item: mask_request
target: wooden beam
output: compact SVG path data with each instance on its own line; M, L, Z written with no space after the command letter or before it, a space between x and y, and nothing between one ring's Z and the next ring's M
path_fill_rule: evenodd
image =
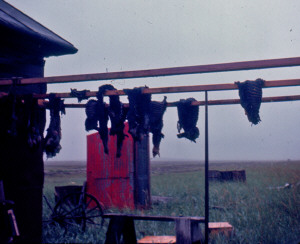
M196 92L205 91L213 91L232 90L239 89L235 83L231 83L227 84L215 84L205 85L183 86L171 87L149 88L144 88L143 93L153 94L172 93ZM300 86L300 79L290 79L286 80L274 80L266 81L264 88L280 87L295 86ZM125 95L124 90L115 90L113 91L106 91L103 95ZM56 96L62 98L73 98L70 93L56 93ZM95 97L97 93L96 91L86 92L86 97ZM48 98L50 94L36 94L35 97L40 98Z
M188 66L179 67L165 68L142 70L126 71L112 72L100 73L86 74L74 75L58 76L39 78L26 78L20 80L21 84L54 83L81 82L86 81L105 80L126 79L148 77L171 76L175 75L194 74L206 73L219 72L229 71L250 70L257 69L274 68L283 67L300 66L300 57L293 57L289 58L272 59L264 60L248 61L236 62L213 64L204 65ZM0 81L0 85L12 85L12 79L5 79Z
M170 222L175 221L179 219L188 218L193 221L200 223L203 223L204 221L204 217L192 216L184 216L186 217L178 216L167 216L149 215L144 215L120 213L106 213L101 217L106 218L121 217L125 217L130 218L134 220L156 221L163 221Z
M282 96L270 97L266 97L262 98L262 102L265 103L276 102L295 101L299 101L300 99L300 95L292 95L288 96ZM240 99L227 99L225 100L210 100L208 101L208 105L229 105L240 104ZM85 104L65 104L66 108L85 108ZM203 106L205 105L205 101L195 101L191 103L193 104L191 105L198 106ZM171 102L166 104L169 107L175 107L177 103L178 102ZM126 104L124 105L127 107L130 105Z

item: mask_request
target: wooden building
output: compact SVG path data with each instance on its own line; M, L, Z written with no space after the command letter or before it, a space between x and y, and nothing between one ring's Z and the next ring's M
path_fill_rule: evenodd
M13 120L9 102L5 101L2 97L0 100L0 180L3 180L6 198L15 201L15 213L21 236L20 242L27 243L41 243L42 223L42 193L44 177L43 164L43 147L42 142L34 148L29 147L27 139L23 134L27 134L21 128L15 136L10 135L4 127ZM17 77L29 78L34 77L43 77L44 73L45 57L56 56L76 53L77 49L73 45L20 11L4 1L0 0L0 84L2 79ZM0 92L7 92L17 94L46 93L46 84L22 85L15 84L14 86L0 86ZM38 109L34 112L39 114L39 125L42 137L46 118L44 109ZM16 119L18 124L23 123L20 118L24 117L22 107L16 109Z

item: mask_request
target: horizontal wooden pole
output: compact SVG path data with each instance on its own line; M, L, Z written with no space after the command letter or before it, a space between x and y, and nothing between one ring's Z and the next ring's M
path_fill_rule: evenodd
M143 93L153 94L172 93L196 92L207 91L213 91L232 90L239 89L235 83L230 83L226 84L215 84L205 85L183 86L171 87L149 88L144 88ZM295 86L300 86L300 79L289 79L287 80L274 80L266 81L264 88L280 87ZM124 90L115 90L113 91L106 91L103 95L125 95ZM75 98L69 93L56 93L56 96L62 98ZM97 93L96 91L86 92L86 97L95 97ZM50 94L35 94L35 97L40 98L48 98Z
M265 103L276 102L295 101L296 101L300 100L300 95L292 95L288 96L282 96L270 97L266 97L262 98L262 102ZM226 99L224 100L210 100L208 101L208 105L229 105L240 104L240 99ZM65 104L66 108L85 108L85 104ZM205 101L194 101L192 104L192 105L197 106L203 106L205 105ZM170 107L176 107L177 102L170 102L172 103L167 103L167 106ZM126 104L125 103L125 107L127 107L130 105Z
M157 216L153 215L149 216L145 215L125 214L119 213L109 213L101 215L104 218L123 217L130 218L134 220L140 220L159 221L166 221L168 222L177 220L182 219L189 219L196 222L204 222L204 217L192 216Z
M100 73L86 74L74 75L56 76L40 78L24 78L20 80L20 84L55 83L80 82L86 81L105 80L126 79L148 77L171 76L175 75L194 74L231 71L248 70L258 69L273 68L283 67L300 66L300 57L293 57L291 58L270 59L264 60L248 61L236 62L213 64L204 65L188 66L179 67L165 68L142 70L126 71L112 72ZM5 79L0 81L0 85L11 85L13 80L9 79Z

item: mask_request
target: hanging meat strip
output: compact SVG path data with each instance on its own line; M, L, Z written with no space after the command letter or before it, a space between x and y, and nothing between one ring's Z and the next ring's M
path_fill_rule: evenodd
M126 119L126 116L128 111L120 101L120 99L118 95L112 95L108 97L110 101L109 111L109 115L111 122L111 126L110 135L116 135L117 137L117 148L116 157L120 158L121 154L121 151L124 139L127 135L124 134L124 127L125 127L124 123ZM117 90L111 85L107 85L106 88L108 90Z
M72 89L71 87L71 94L70 92L71 97L75 97L77 98L79 103L81 103L82 100L84 100L88 99L87 92L90 92L90 90L85 90L77 91L77 89Z
M11 129L10 123L12 119L11 117L12 117L10 109L10 106L9 106L12 102L10 98L12 97L10 96L3 96L5 97L0 97L0 135L6 135L9 133L10 127Z
M29 146L33 148L34 147L38 145L39 145L42 140L42 134L40 130L40 122L41 124L39 113L40 108L39 107L37 98L33 98L33 97L32 93L28 95L24 95L23 102L24 100L24 112L26 116L26 123L28 135L28 142Z
M85 106L85 110L87 117L85 121L85 127L86 131L94 130L98 130L98 117L99 119L98 112L98 104L96 100L92 99L88 101Z
M108 119L108 109L103 99L104 99L104 94L107 89L107 87L110 85L102 85L104 86L100 86L97 95L97 100L98 98L97 105L97 115L99 123L98 131L100 135L103 144L104 150L104 151L107 155L109 153L108 146L108 125L107 127Z
M177 104L177 105L179 120L177 124L178 133L180 133L176 136L179 138L183 138L184 137L194 142L195 142L196 138L198 138L200 133L198 128L196 126L198 120L199 108L198 106L192 106L191 103L196 100L193 98L192 98L185 99L181 99ZM183 127L184 132L182 133L181 134L180 132Z
M128 89L124 89L124 92L128 95L129 105L129 110L127 116L128 121L129 125L129 132L132 136L135 141L141 141L145 135L147 135L149 131L150 127L150 110L151 98L151 94L143 94L142 92L146 87L138 87L140 88Z
M0 123L0 134L3 135L9 135L15 138L20 131L20 125L22 126L22 123L19 122L22 121L18 118L19 114L16 114L23 110L18 108L23 105L21 101L22 100L15 98L17 97L13 94L9 94L8 96L5 96L0 99L0 112L1 116Z
M50 122L49 127L47 130L47 134L45 140L44 150L49 158L55 156L61 149L62 148L60 144L61 136L61 126L60 113L65 115L65 107L63 102L64 101L59 98L55 97L55 94L50 94L48 107L50 110Z
M262 88L264 85L265 80L260 79L256 79L258 80L252 81L248 80L244 82L236 82L237 85L239 89L239 93L241 104L241 105L244 109L248 119L252 124L258 124L261 120L260 121L259 111L262 99Z
M161 139L164 138L164 134L161 132L163 127L163 116L166 110L167 104L167 100L166 102L167 97L165 96L163 101L162 102L154 101L151 102L150 112L150 130L153 135L152 139L153 145L152 153L154 158L157 155L161 156L159 150Z
M41 143L42 139L42 130L39 125L42 123L40 116L40 110L37 99L33 97L32 93L27 95L22 95L22 97L14 97L10 95L1 99L0 105L1 109L1 115L3 115L3 118L8 118L4 120L1 120L0 125L1 123L0 130L1 128L0 134L7 134L13 136L20 135L18 136L24 137L28 141L28 145L33 148Z

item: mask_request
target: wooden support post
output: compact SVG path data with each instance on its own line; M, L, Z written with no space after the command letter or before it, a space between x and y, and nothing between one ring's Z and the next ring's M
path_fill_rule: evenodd
M176 230L176 243L185 244L191 244L197 242L197 243L201 243L203 240L203 238L200 227L198 222L194 221L189 218L181 217L183 218L177 219L175 220Z
M105 244L119 244L120 242L121 236L123 236L123 243L126 244L135 244L137 243L135 230L134 223L134 219L123 216L116 216L111 218L106 235L106 237Z
M149 208L151 204L150 183L150 172L149 139L149 134L142 139L142 140L138 142L135 142L135 160L134 165L135 163L134 178L134 193L135 207L141 209Z
M209 229L208 225L209 221L209 183L208 179L209 163L209 153L208 134L208 95L206 90L205 93L205 242L206 244L208 243L209 235Z

